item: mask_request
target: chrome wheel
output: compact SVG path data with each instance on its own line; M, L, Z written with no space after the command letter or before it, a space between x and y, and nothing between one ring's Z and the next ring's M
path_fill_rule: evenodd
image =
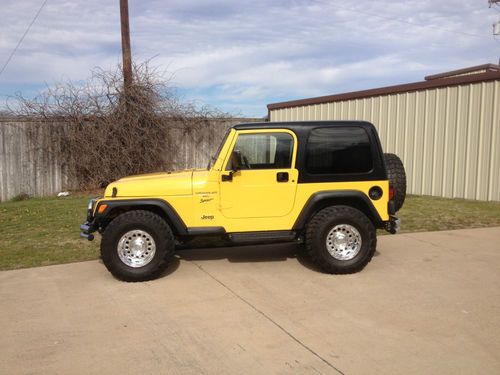
M346 224L340 224L331 229L326 238L326 246L329 253L337 260L352 260L359 252L362 245L362 240L359 231L353 226Z
M143 267L150 263L155 254L156 248L155 242L152 236L147 232L140 230L133 230L124 234L120 239L118 243L117 250L120 260L128 266L135 268Z

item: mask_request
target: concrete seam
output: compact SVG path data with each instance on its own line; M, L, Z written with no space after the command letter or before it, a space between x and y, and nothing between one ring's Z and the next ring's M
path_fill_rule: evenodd
M301 346L319 359L340 374L345 375L342 371L337 368L327 360L313 350L289 332L282 326L261 310L242 297L229 287L206 270L200 265L195 262L183 259L190 263L191 263L211 278L218 283L232 294L266 319L278 328L292 339Z
M438 248L442 248L443 246L432 242L427 240L421 239L417 237L415 237L406 233L405 232L405 236L414 240L418 242L421 242L432 246ZM446 250L454 250L451 248L445 247Z

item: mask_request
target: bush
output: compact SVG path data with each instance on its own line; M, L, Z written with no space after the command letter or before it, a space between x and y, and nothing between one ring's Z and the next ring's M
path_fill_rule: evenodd
M24 201L30 199L30 195L26 193L23 192L17 195L12 198L11 197L11 201L15 202L20 201Z
M180 129L184 132L193 133L215 119L225 118L229 116L212 108L198 108L191 104L181 103L167 80L146 62L133 67L133 82L130 87L124 88L121 67L111 71L99 69L93 71L90 79L84 84L65 83L52 86L32 100L18 95L15 114L37 119L39 126L53 126L54 146L41 151L57 156L61 160L69 178L71 188L85 190L105 186L110 182L126 175L158 171L170 167L172 156L171 149L177 140L172 139L173 129ZM38 133L35 126L31 132L36 139Z

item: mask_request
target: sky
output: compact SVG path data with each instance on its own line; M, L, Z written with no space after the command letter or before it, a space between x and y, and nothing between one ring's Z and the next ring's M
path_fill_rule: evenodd
M129 0L131 39L133 59L138 62L151 59L151 64L170 78L182 100L218 108L238 116L263 118L267 113L266 105L270 103L354 91L423 80L424 76L485 63L498 63L500 55L500 38L492 37L492 24L500 19L500 6L489 8L487 0L423 0L401 1L377 0L290 0ZM0 77L0 109L16 91L28 97L34 96L48 85L67 80L78 82L88 78L95 67L111 69L121 62L119 0L48 0L23 42ZM44 0L3 0L0 15L0 70L42 4Z

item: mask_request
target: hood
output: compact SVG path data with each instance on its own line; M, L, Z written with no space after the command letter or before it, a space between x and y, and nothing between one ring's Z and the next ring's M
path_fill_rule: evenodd
M184 195L192 195L192 180L193 170L185 170L187 171L171 172L155 173L131 176L122 178L108 185L105 191L105 197L111 197L113 192L114 187L117 191L116 197L150 197L161 196Z

